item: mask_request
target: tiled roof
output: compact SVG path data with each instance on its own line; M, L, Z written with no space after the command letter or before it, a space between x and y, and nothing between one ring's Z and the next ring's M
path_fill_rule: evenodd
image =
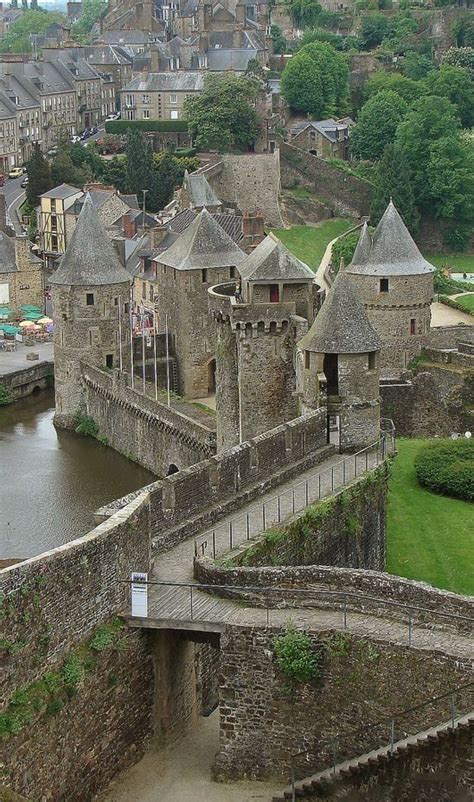
M120 263L116 252L99 220L91 199L87 196L65 253L57 270L50 279L52 284L82 286L86 287L121 283L130 281L130 275Z
M0 231L0 274L18 272L15 255L15 247L13 239L5 234L4 232Z
M379 350L381 346L381 341L371 325L364 307L359 298L355 288L345 270L340 270L324 302L309 331L298 344L299 348L318 353L366 353Z
M238 266L245 258L245 254L228 235L208 211L204 208L176 241L163 253L158 258L159 262L179 270L202 269L227 266Z

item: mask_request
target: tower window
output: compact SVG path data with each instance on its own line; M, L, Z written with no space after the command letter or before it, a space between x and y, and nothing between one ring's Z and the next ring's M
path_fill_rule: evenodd
M106 354L106 367L110 369L113 368L114 359L113 358L113 354Z
M368 369L370 370L374 370L376 366L376 352L370 352L368 355Z
M235 278L237 277L236 268L234 267L230 267L230 272L229 274L230 278Z
M280 299L279 290L279 285L277 284L271 284L270 287L270 302L273 303L278 303Z
M387 293L389 290L389 280L386 278L382 278L379 283L380 289L380 293Z
M90 306L94 305L94 294L92 293L86 293L86 305Z
M310 369L310 353L309 351L305 351L305 369Z
M327 381L327 393L329 396L338 395L338 354L324 354L323 370Z
M410 334L412 335L416 334L416 319L410 319Z
M207 273L207 269L202 269L201 274L202 272L202 283L207 283L208 279Z
M118 297L115 297L114 300L114 306L118 306Z

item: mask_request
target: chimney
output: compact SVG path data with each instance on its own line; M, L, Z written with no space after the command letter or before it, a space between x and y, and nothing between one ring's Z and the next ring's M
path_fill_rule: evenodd
M126 267L125 241L123 237L115 237L111 240L116 250L119 260L123 267Z
M169 232L167 226L158 226L148 230L148 234L151 239L151 248L157 248L161 243L165 237Z
M242 218L242 230L243 236L240 245L246 253L250 253L265 237L264 224L264 218L262 213L260 210L256 210L253 214L247 211L244 212Z
M122 220L123 234L124 238L128 239L132 239L136 235L137 231L136 223L132 218L130 213L123 214Z
M235 9L235 13L236 23L240 25L243 28L245 24L245 4L241 2L237 2Z

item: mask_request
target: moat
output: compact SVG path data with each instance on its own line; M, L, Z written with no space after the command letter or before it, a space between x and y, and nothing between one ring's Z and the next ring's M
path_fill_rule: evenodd
M141 487L155 478L151 473L131 462L121 455L91 439L70 432L56 430L53 425L54 395L49 391L0 409L0 559L32 557L83 535L94 526L94 510L109 501Z

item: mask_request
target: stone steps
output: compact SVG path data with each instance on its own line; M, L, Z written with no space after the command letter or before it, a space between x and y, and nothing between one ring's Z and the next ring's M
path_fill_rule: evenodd
M394 743L393 753L389 745L341 763L335 766L295 782L295 798L303 798L316 792L327 793L329 786L362 771L379 766L382 762L396 759L405 751L418 748L424 744L437 741L459 729L469 729L474 727L474 710L455 721L454 730L451 720ZM273 796L272 802L285 802L292 799L292 786L287 786L280 794Z

